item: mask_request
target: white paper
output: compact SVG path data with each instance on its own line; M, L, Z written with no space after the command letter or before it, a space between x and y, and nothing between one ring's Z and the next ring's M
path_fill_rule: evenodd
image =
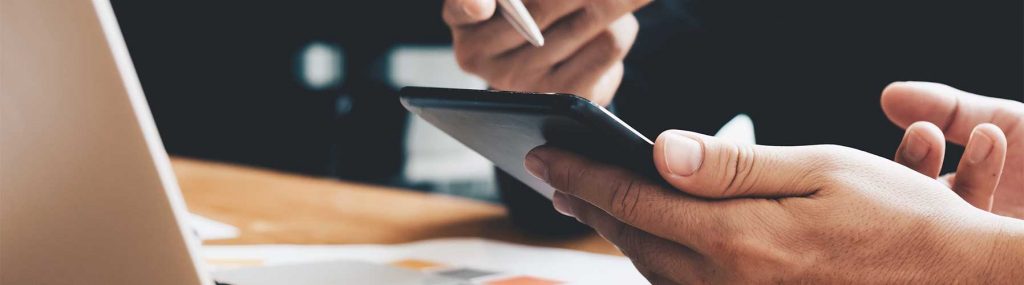
M208 246L203 247L203 255L217 269L234 268L222 261L238 261L245 264L277 265L323 261L348 260L385 264L401 260L416 259L445 264L450 268L469 268L501 272L482 281L514 275L525 275L560 281L570 284L648 284L627 258L623 257L589 253L571 250L526 246L486 240L466 238L433 240L397 245L321 245L317 246L295 245Z

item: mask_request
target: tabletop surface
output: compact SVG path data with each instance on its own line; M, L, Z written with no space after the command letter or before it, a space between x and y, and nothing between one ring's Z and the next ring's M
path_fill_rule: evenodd
M615 247L595 234L560 238L532 236L517 230L510 222L503 206L468 199L322 178L309 177L250 167L175 157L172 163L189 209L194 213L238 227L241 234L237 239L206 241L210 245L244 244L392 244L439 238L462 237L477 237L529 245L565 248L605 254L621 254Z

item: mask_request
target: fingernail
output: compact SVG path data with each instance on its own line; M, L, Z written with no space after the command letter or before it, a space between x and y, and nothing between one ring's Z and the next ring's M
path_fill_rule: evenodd
M547 168L543 160L542 160L536 155L531 152L526 156L524 164L528 172L535 177L543 181L547 182L548 178L547 172Z
M908 139L904 155L906 159L912 162L919 162L923 160L927 155L929 151L929 144L923 139L917 135L912 134Z
M697 141L691 138L679 134L669 133L666 138L665 153L664 151L666 165L671 174L679 176L689 176L695 173L701 166L703 159L703 149L701 144Z
M571 207L569 203L569 199L566 194L556 191L552 198L552 202L554 207L556 211L563 215L571 217L575 217Z
M994 146L994 143L993 139L977 130L972 133L969 143L967 159L970 163L975 164L982 162L990 155Z

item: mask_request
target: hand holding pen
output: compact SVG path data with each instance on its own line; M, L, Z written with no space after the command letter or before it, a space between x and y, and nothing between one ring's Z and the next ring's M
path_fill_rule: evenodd
M647 4L651 0L609 1L579 0L529 0L521 3L517 0L511 0L501 5L504 17L497 17L499 0L445 0L443 16L452 32L456 58L463 69L485 79L492 88L515 91L553 92L572 93L602 104L609 104L622 79L623 68L622 61L635 40L638 24L632 12Z

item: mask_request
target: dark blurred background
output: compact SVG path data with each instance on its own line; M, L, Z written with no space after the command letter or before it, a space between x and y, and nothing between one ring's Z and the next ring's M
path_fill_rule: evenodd
M252 164L307 174L335 176L365 181L388 182L400 171L403 154L402 147L406 116L397 101L386 73L388 53L398 44L444 45L449 41L447 31L439 17L440 1L114 1L115 8L166 146L172 154ZM320 61L343 56L343 65L322 67L335 73L312 83L304 75L305 59L311 53L321 52ZM335 147L341 141L346 148Z
M449 34L440 17L442 1L354 1L330 0L265 1L112 1L160 131L170 154L248 164L305 174L411 187L494 200L493 173L488 163L426 125L408 116L397 101L396 89L407 84L484 89L484 82L459 71L449 48ZM638 13L642 31L627 61L627 76L614 104L623 119L651 137L669 127L711 133L738 113L750 114L755 122L758 142L777 145L837 143L891 157L903 132L886 121L877 103L880 90L894 80L925 80L943 82L976 93L1019 100L1024 92L1024 5L1022 1L826 1L658 0Z

